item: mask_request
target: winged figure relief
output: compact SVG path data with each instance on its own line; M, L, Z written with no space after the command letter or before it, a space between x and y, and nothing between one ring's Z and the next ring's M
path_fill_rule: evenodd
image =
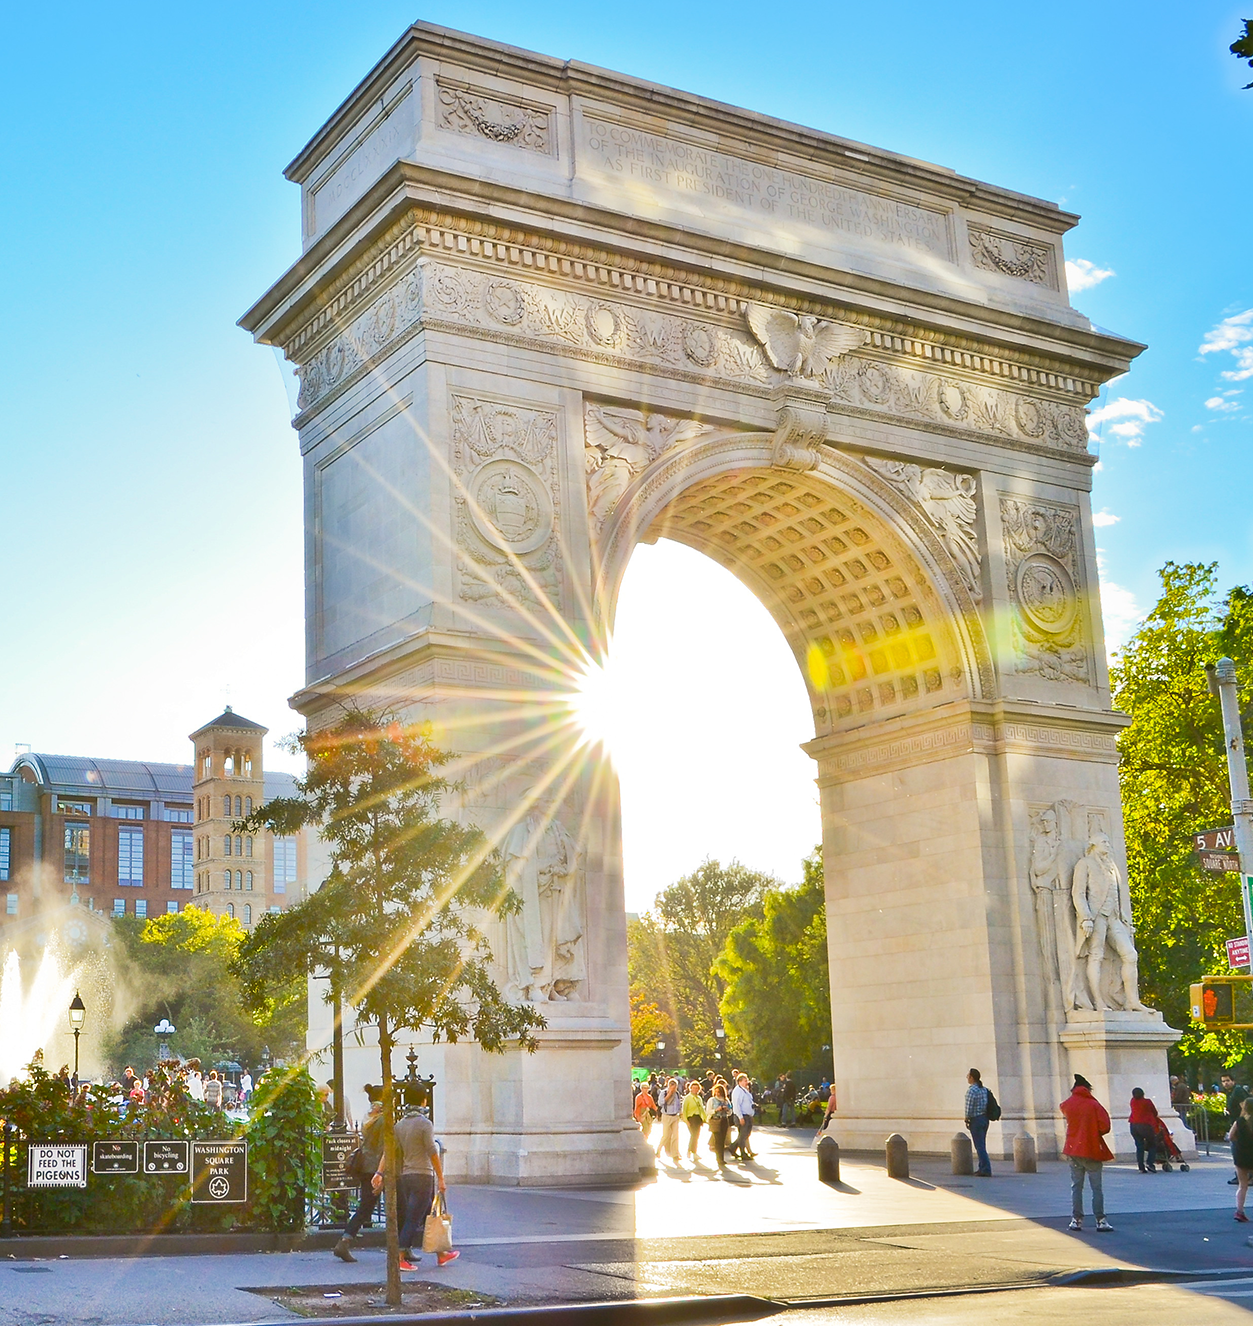
M693 420L677 419L658 414L632 410L616 410L610 413L594 405L588 405L585 418L585 453L588 482L589 511L595 528L599 529L633 479L665 450L710 431L710 426Z
M809 314L798 315L786 310L751 302L746 310L750 330L761 344L771 364L793 377L818 378L824 374L832 361L865 343L870 334L862 328L821 319Z

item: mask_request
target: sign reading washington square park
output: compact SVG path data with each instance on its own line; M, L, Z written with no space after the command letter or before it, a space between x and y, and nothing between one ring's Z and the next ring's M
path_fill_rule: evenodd
M840 1143L866 1149L898 1129L920 1150L947 1150L954 1123L938 1109L969 1062L993 1075L1005 1113L989 1140L1003 1155L1024 1130L1057 1155L1060 1100L1079 1071L1104 1101L1125 1101L1133 1084L1166 1101L1165 1050L1179 1035L1139 1001L1114 744L1124 719L1112 712L1098 602L1085 407L1143 348L1095 327L1068 303L1062 242L1077 218L1052 205L924 163L601 70L418 24L386 54L287 169L303 191L303 256L241 319L261 343L278 346L297 369L307 537L307 687L294 702L316 724L348 689L453 732L464 812L496 840L523 908L492 936L505 991L543 1006L539 1052L485 1055L472 1045L430 1046L452 1178L524 1183L611 1181L636 1175L639 1135L630 1118L627 977L617 786L607 765L546 722L583 653L603 650L631 549L661 535L707 553L758 594L791 648L811 697L826 877ZM367 1081L374 1051L348 1049L349 1082Z

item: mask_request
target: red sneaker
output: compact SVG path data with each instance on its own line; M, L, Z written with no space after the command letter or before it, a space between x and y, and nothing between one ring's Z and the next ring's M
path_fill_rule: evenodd
M403 1258L399 1259L399 1269L402 1271L412 1271L416 1269L416 1267L414 1263Z
M450 1250L450 1251L438 1253L437 1258L438 1265L442 1267L456 1260L461 1255L459 1250Z

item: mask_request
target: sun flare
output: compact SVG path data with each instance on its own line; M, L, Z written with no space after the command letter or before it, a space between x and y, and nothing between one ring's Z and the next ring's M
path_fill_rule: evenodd
M616 731L621 720L620 695L615 683L612 648L602 664L589 656L584 659L574 680L574 689L566 699L579 730L581 746L601 746L612 757Z

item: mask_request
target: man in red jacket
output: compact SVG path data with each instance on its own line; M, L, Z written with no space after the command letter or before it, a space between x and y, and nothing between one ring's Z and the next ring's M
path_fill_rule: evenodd
M1091 1190L1097 1232L1111 1232L1113 1228L1105 1218L1103 1195L1103 1162L1115 1159L1103 1138L1112 1128L1108 1113L1092 1094L1090 1082L1076 1073L1071 1095L1059 1106L1066 1119L1067 1129L1064 1151L1071 1163L1072 1217L1068 1227L1076 1232L1083 1227L1083 1187L1086 1174Z

